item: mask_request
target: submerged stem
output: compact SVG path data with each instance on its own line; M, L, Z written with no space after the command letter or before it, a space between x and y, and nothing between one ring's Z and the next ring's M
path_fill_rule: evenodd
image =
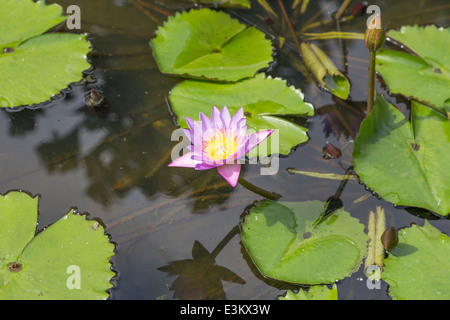
M298 41L297 36L291 22L284 6L282 2L282 0L278 0L278 3L285 19L296 46L299 53L301 52L299 39Z
M348 7L352 1L353 0L345 0L340 7L337 12L335 16L335 19L338 20L340 19L345 11Z
M266 198L274 200L278 200L281 196L281 195L274 192L270 192L261 188L258 187L245 180L242 176L239 176L238 181L241 185L253 192Z

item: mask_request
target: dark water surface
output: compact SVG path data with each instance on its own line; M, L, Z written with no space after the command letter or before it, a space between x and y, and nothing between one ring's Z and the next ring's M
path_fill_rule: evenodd
M93 47L90 59L94 67L93 76L97 82L72 87L72 91L42 108L17 112L0 111L0 127L2 138L0 154L1 171L0 180L1 194L16 188L40 195L39 228L53 223L74 207L103 222L117 247L113 263L119 274L116 287L111 290L111 299L172 299L176 298L207 299L275 299L289 289L298 287L265 279L252 264L241 244L237 227L249 205L262 198L239 185L233 189L213 170L200 172L181 168L168 168L171 150L177 142L171 141L171 132L177 128L169 110L167 96L171 89L181 79L162 75L155 64L149 43L157 27L167 19L167 15L188 7L179 1L146 0L156 11L135 1L117 0L59 0L64 9L75 3L81 8L81 32L87 33ZM340 181L289 174L286 169L342 174L351 165L352 141L356 136L364 111L367 91L368 51L361 40L322 40L314 42L329 54L339 69L346 73L352 84L349 101L339 101L320 89L302 72L301 63L285 24L277 20L270 26L262 20L269 15L253 0L251 10L227 10L229 14L248 24L254 24L264 30L277 47L274 64L267 74L281 77L304 92L305 99L316 107L316 116L308 119L298 118L293 120L309 128L310 140L280 160L278 175L259 176L260 165L243 166L242 177L262 188L282 194L285 201L326 200L337 191ZM369 211L380 205L386 210L387 223L398 228L408 226L413 222L422 225L425 216L438 228L450 235L450 222L416 210L402 209L373 196L355 181L349 181L341 196L345 209L366 224ZM396 28L401 25L434 23L440 26L448 26L449 7L446 1L376 1L382 10L383 18L388 28ZM362 269L337 284L340 299L388 299L385 282L380 290L368 290ZM326 19L338 8L340 1L318 1L312 1L304 15L290 9L293 1L284 1L297 29L315 17L315 21ZM84 96L91 89L102 90L109 104L109 109L104 112L94 112L85 105ZM334 31L339 27L342 31L364 32L367 14L339 26L331 24L308 31L313 32ZM342 150L342 159L322 159L322 150L327 140ZM280 18L281 13L275 1L269 1ZM286 38L286 44L278 49L279 36ZM408 102L401 102L400 108L407 113ZM387 93L386 89L378 82L378 92Z

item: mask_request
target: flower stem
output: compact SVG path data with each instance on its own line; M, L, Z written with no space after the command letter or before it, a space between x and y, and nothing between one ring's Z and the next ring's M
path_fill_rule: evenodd
M234 226L228 233L220 242L216 247L211 253L211 257L212 255L215 259L217 256L221 251L235 235L239 234L240 228L239 230L239 226Z
M370 50L369 69L369 82L368 86L367 107L367 113L369 113L372 111L375 97L375 67L376 51L374 50Z
M267 191L256 186L247 181L241 176L239 176L238 181L240 184L249 190L257 194L266 198L274 200L278 200L281 196L281 195L276 193Z

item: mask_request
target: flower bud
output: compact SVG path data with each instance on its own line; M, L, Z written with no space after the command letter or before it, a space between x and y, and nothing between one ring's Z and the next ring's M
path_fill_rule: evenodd
M385 39L385 33L384 26L382 22L380 14L376 14L371 21L367 23L367 27L364 39L366 47L370 49L375 51L382 47L384 43Z
M390 226L383 233L380 238L385 250L389 251L395 248L397 245L399 241L397 230L394 227Z

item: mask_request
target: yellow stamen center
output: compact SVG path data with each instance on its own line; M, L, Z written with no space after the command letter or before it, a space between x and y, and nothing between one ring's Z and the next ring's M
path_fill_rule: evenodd
M202 143L203 154L211 160L216 161L225 160L230 158L236 153L238 149L239 139L233 132L233 130L215 130L210 134L203 136L203 145Z

